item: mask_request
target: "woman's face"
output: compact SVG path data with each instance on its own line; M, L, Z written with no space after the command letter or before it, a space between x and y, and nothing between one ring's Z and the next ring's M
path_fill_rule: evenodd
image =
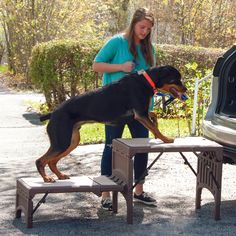
M152 22L146 19L144 19L140 21L135 24L134 29L134 39L136 44L139 44L141 40L143 40L151 31L153 24L152 26Z

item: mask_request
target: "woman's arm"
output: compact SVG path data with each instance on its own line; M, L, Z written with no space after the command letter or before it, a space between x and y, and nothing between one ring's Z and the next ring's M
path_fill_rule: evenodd
M111 72L116 72L120 71L127 72L131 72L133 69L135 65L134 64L132 61L128 61L122 64L111 64L103 62L94 62L93 65L93 70L97 72L103 73L106 72L110 73Z

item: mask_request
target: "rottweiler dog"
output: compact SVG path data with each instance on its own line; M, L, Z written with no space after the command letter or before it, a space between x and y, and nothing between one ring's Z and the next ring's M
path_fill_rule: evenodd
M153 133L154 137L160 139L167 144L173 142L172 138L165 137L158 129L155 114L149 112L150 102L152 97L157 90L172 94L172 96L179 98L186 92L186 88L181 81L181 75L178 70L171 66L163 66L161 67L155 67L148 70L126 75L120 80L98 89L69 99L63 103L51 113L41 116L39 120L43 121L49 119L47 127L47 131L50 141L50 146L47 152L36 161L36 166L38 171L43 178L45 182L52 182L56 181L45 173L45 166L48 165L52 172L60 179L67 179L70 177L60 172L56 166L58 161L67 155L78 146L80 139L80 135L79 131L82 125L86 123L91 123L98 122L108 124L116 124L122 122L126 122L129 120L135 119L145 126L149 130Z

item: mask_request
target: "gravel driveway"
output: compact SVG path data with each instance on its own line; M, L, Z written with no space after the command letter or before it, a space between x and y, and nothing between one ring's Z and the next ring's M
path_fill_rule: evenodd
M22 177L38 177L34 161L48 149L48 141L44 126L39 124L36 113L27 111L27 101L43 101L42 95L30 93L16 93L0 87L0 102L1 106L0 119L0 193L0 235L40 235L44 236L63 235L161 235L236 235L236 166L224 165L223 170L223 181L221 215L222 219L218 221L213 220L214 199L208 190L203 189L202 200L202 209L195 212L195 177L188 167L184 165L181 156L177 153L163 155L150 171L145 184L145 190L151 193L157 200L157 207L146 207L140 204L134 204L134 225L126 225L126 209L123 197L119 194L119 213L115 215L109 212L104 212L100 207L100 199L92 193L81 193L53 194L48 196L46 203L41 205L34 215L34 226L31 230L25 227L24 218L18 219L14 218L15 203L16 179ZM103 144L95 145L80 146L66 158L60 162L60 168L71 175L87 175L94 176L99 175L100 162ZM189 160L196 168L196 159L195 155L189 155ZM150 161L155 158L156 154L149 154ZM43 196L36 195L35 203Z

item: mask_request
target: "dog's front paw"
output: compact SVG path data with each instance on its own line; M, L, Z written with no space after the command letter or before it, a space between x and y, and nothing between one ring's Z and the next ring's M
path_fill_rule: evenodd
M62 175L58 176L58 179L62 180L69 179L71 178L69 176L65 174L60 174Z
M44 181L44 182L49 183L51 183L56 182L54 178L49 176L45 176L43 177Z
M167 137L161 141L165 142L163 143L173 143L174 141L174 139L172 138L167 138Z

